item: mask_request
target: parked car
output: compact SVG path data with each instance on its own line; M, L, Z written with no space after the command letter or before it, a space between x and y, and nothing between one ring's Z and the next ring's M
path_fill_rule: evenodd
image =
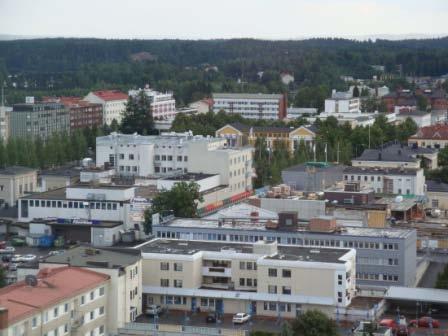
M64 250L52 250L54 251L50 251L48 254L48 256L53 256L62 254L66 251Z
M1 258L2 262L10 262L12 256L10 255L3 255Z
M12 246L7 246L5 247L0 249L0 254L11 254L15 252L15 248Z
M145 313L148 315L158 315L162 313L163 311L162 307L159 305L151 305L146 308Z
M21 262L22 255L18 254L16 254L12 256L10 260L12 262L16 263Z
M232 319L232 322L236 324L241 324L246 322L249 321L251 316L249 314L245 313L238 313L234 315Z
M216 323L216 315L211 313L207 315L206 318L206 322L209 323Z
M11 241L11 245L16 246L26 246L26 241L24 239L20 238L13 238Z
M30 254L29 254L22 256L20 259L20 261L27 262L33 261L37 258L36 255Z
M410 326L416 327L429 328L431 323L433 328L440 328L440 322L437 320L427 316L423 316L417 320L411 320L410 322Z
M16 263L10 263L8 266L8 270L11 271L17 271L18 264Z

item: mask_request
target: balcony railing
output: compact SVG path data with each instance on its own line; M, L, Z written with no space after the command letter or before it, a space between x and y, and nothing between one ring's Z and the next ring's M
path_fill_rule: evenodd
M231 268L221 267L216 267L211 266L207 267L202 267L202 275L205 276L210 276L227 277L231 277Z

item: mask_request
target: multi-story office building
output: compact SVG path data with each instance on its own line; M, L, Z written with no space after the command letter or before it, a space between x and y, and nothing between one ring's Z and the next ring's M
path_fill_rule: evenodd
M367 187L373 188L377 193L404 195L425 195L425 181L424 170L420 168L381 168L359 167L355 167L346 167L343 172L345 181L358 181L362 188Z
M120 91L116 90L103 90L101 91L94 91L89 93L83 100L96 104L101 104L103 108L103 116L102 123L105 124L110 125L114 119L117 123L121 123L122 118L125 111L128 95Z
M115 167L118 174L126 176L153 177L163 177L192 173L219 175L219 185L222 192L213 195L216 203L236 195L252 191L252 148L248 147L236 148L228 148L226 140L209 137L194 136L189 133L169 133L155 136L126 135L113 133L111 135L97 138L96 149L96 165L101 166L110 166Z
M233 114L239 114L243 117L249 119L262 119L267 120L282 119L286 118L287 98L285 94L259 94L237 93L215 93L213 96L214 105L213 106L213 112L217 114L220 110Z
M331 98L325 100L325 113L330 114L341 114L352 113L359 114L361 107L360 98L354 98L350 92L336 92L336 90L333 90Z
M151 111L153 118L157 120L166 119L174 119L177 112L176 111L175 100L172 92L166 92L164 93L153 90L148 87L144 88L146 89L132 90L129 91L129 95L134 97L138 95L142 91L147 95L151 102Z
M41 270L36 277L30 276L24 281L0 289L0 297L1 305L0 314L1 318L0 331L2 335L52 336L63 335L83 336L88 335L106 336L109 332L107 322L110 284L108 275L103 274L85 269L68 267Z
M77 97L62 97L58 100L69 110L70 118L70 129L72 130L86 128L98 127L102 126L103 122L103 105L98 103L92 103L81 99Z
M47 257L45 260L39 263L39 269L67 266L90 270L108 275L110 278L109 282L107 320L107 329L109 333L115 334L118 328L123 327L126 323L134 321L137 316L141 314L142 304L142 273L141 254L139 250L133 249L94 249L84 246L80 246L65 251L61 254Z
M342 314L350 304L355 294L356 278L356 254L354 249L312 248L293 246L282 246L274 242L259 241L253 244L230 242L215 242L157 239L135 247L141 250L142 256L144 305L159 304L169 308L187 311L206 311L215 312L220 315L246 312L255 315L291 318L309 309L319 309L334 318L337 310Z
M134 228L135 224L141 224L138 214L142 214L146 207L134 207L137 187L127 186L100 185L94 186L81 184L22 197L19 202L19 220L25 222L42 222L50 232L58 236L62 236L67 240L79 241L92 243L96 246L107 246L112 245L119 240L120 231L130 228Z
M45 139L56 133L70 133L70 119L69 112L62 103L34 103L34 99L30 99L28 104L17 104L13 106L13 110L10 114L10 137L20 137L24 138L31 137L40 137L41 139Z
M191 240L202 240L220 242L248 242L252 243L261 240L276 241L280 244L284 244L315 248L355 248L357 252L357 263L356 270L358 284L365 285L388 286L392 285L403 286L414 286L416 279L416 246L417 236L415 230L407 229L397 229L393 228L383 229L352 227L339 228L329 232L321 232L311 231L307 226L285 225L280 222L278 226L259 221L236 219L207 220L203 219L175 219L168 222L153 226L153 233L159 238L173 238Z

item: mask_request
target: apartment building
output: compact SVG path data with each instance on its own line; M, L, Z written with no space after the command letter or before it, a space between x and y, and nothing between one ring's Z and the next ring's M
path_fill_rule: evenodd
M249 119L271 120L282 119L286 118L287 100L287 96L284 94L269 94L227 93L213 93L213 99L214 103L213 108L214 113L221 111L232 114L239 114L243 117Z
M125 111L128 95L120 91L116 90L102 90L100 91L94 91L89 93L83 100L95 104L101 104L103 109L103 114L102 123L107 125L111 124L114 119L117 123L121 123L122 118Z
M408 140L409 145L419 147L428 148L441 149L445 148L448 144L448 124L438 124L434 125L420 128L415 135L411 136Z
M0 289L0 299L2 308L0 310L1 319L0 328L0 334L5 335L50 336L66 335L81 336L89 335L96 336L108 335L107 319L108 307L109 276L85 269L69 267L62 267L51 269L42 269L37 276L29 276L23 281Z
M348 227L338 228L325 232L314 231L304 224L290 223L286 220L277 222L250 218L190 219L183 219L179 218L153 226L153 234L162 239L173 239L209 241L228 244L234 242L252 243L263 240L270 241L276 241L281 244L313 248L356 248L356 268L357 284L364 286L414 286L416 279L416 249L417 235L415 230L390 228L384 229L357 227Z
M63 104L57 103L35 103L34 98L28 100L28 103L22 104L17 104L13 105L13 109L10 113L10 136L24 138L31 137L45 139L56 133L70 133L70 116L68 111Z
M302 140L308 148L312 148L317 133L317 129L313 126L303 126L296 128L268 126L267 127L257 126L249 126L239 123L232 123L224 126L216 131L216 137L226 139L229 147L239 147L247 145L255 146L257 139L263 138L266 142L267 147L272 150L274 150L275 145L280 142L284 143L291 153L298 149Z
M188 311L206 311L215 312L219 315L244 312L259 316L286 317L294 317L309 309L318 309L333 317L336 313L336 308L343 312L355 295L356 252L352 249L338 249L330 248L324 249L293 246L282 246L274 242L259 241L252 244L238 243L156 239L136 247L142 252L144 305L157 304L173 309Z
M69 111L70 117L70 129L73 130L86 128L99 127L103 125L103 105L99 103L92 103L88 101L83 100L78 97L60 97L59 100Z
M346 167L343 172L345 181L353 182L355 181L359 182L362 188L369 187L374 189L376 193L403 195L417 195L421 196L425 195L425 179L424 170L420 168L381 168L359 167L355 167Z
M142 313L142 271L141 254L139 250L133 249L119 248L101 249L84 246L80 246L67 250L61 254L47 257L45 260L39 263L39 269L52 268L66 266L89 270L107 275L109 278L108 301L106 321L107 329L109 333L116 333L118 328L123 327L126 323L133 322L137 316Z
M0 169L0 206L15 206L19 198L24 196L29 193L35 191L37 186L37 171L38 170L21 166L12 166Z
M216 187L221 189L204 194L206 204L212 202L216 203L237 195L252 191L252 148L248 147L236 148L229 148L225 139L199 136L194 136L188 133L163 133L159 136L126 135L114 133L108 136L98 137L96 145L96 166L104 166L115 167L118 174L126 176L161 178L189 173L219 175L219 183Z
M360 99L353 97L352 92L337 92L333 89L331 98L325 100L325 113L330 114L342 114L353 113L357 114L361 111L361 106Z
M156 91L152 89L147 86L143 89L135 90L129 90L129 96L136 97L141 91L150 99L151 105L150 104L152 116L155 120L170 119L174 119L176 115L176 111L175 100L172 92L166 92L164 93Z

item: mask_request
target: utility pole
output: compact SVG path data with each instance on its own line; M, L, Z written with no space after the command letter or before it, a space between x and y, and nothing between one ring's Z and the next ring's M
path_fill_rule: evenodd
M339 150L340 152L339 142L337 142L337 162L339 165L339 158L340 160L339 154L340 156Z
M329 144L325 143L325 163L329 162L328 161L328 160L327 145Z

